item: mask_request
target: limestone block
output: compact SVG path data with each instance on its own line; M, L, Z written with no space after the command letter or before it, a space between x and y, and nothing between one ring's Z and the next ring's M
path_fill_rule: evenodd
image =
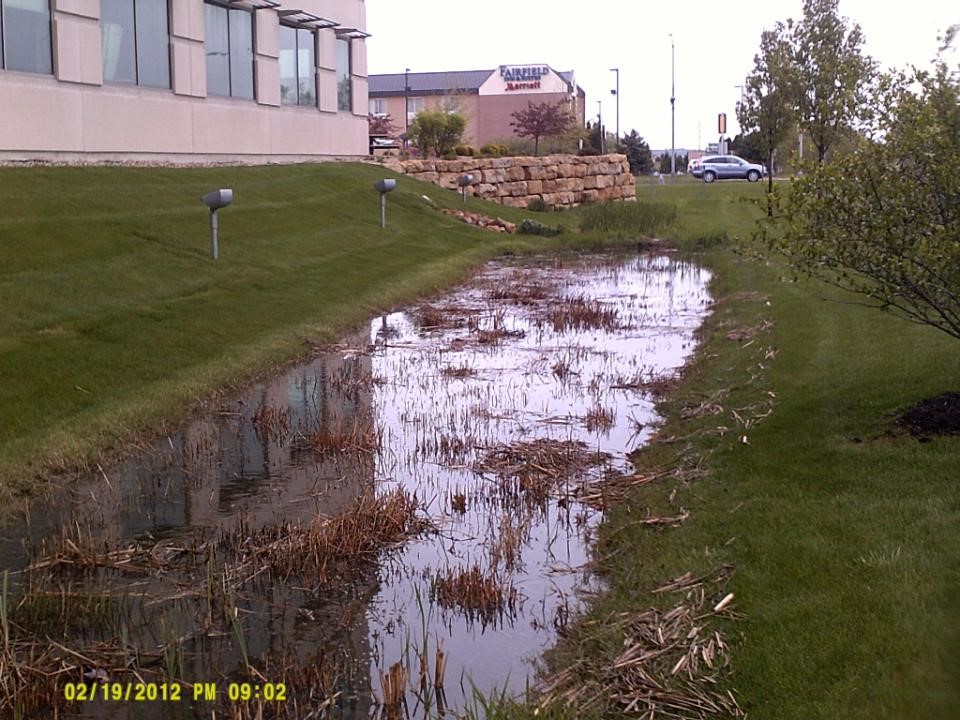
M568 178L573 176L575 171L574 169L576 166L570 163L565 163L557 166L558 170L558 176L561 178Z
M544 183L540 180L531 180L527 182L527 186L528 192L532 195L540 195L543 191L543 187Z
M554 180L558 177L559 173L559 166L555 164L548 165L544 165L544 180Z
M506 169L506 181L511 182L522 181L527 177L523 166L519 165L515 165Z
M460 172L441 172L439 175L439 186L449 189L457 189L458 185L458 179L460 176Z
M558 205L572 205L575 201L575 197L573 192L561 192L557 194Z
M526 168L526 179L531 180L540 181L546 179L546 171L542 165L537 165L535 166L530 166Z
M558 201L558 197L556 193L545 193L542 195L542 199L545 204L552 207L557 205Z
M496 195L497 189L496 185L488 183L482 183L476 186L476 194L481 197L488 197L494 195Z
M505 181L505 170L501 169L495 169L491 168L482 170L482 181L485 183L497 184Z
M427 172L417 173L415 177L419 180L430 183L436 184L438 181L440 176L438 172L428 171Z
M585 190L596 189L597 187L597 177L595 176L589 175L584 178L583 187Z
M581 201L585 203L592 203L597 202L599 198L599 194L597 190L585 190L582 194Z
M576 164L572 166L572 177L580 178L584 178L587 173L587 166L583 164Z
M508 197L510 196L501 198L501 204L512 207L521 208L526 208L527 204L526 199L522 197Z
M492 158L491 161L491 167L496 168L507 168L511 167L514 163L514 158Z
M555 192L558 190L557 181L556 179L544 179L542 183L543 192Z
M608 175L600 175L596 177L596 185L597 189L602 189L612 187L615 185L615 181L613 177Z

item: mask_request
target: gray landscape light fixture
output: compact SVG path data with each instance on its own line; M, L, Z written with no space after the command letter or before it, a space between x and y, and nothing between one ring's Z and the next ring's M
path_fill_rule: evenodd
M380 194L381 228L385 228L386 206L386 195L396 188L396 179L382 179L374 183L374 187Z
M219 255L218 240L218 220L217 211L230 205L233 199L233 193L232 189L222 188L206 194L202 197L202 201L210 210L210 215L212 251L213 260L217 260Z
M473 184L474 178L473 174L464 174L459 177L457 182L459 187L461 188L463 202L466 203L467 195L467 188Z

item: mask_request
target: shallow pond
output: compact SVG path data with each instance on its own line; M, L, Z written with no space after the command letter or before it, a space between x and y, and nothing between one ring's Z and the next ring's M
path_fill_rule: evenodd
M69 717L256 717L263 699L241 707L227 703L230 681L284 684L286 702L265 704L265 717L424 717L472 706L474 692L519 694L536 679L538 659L597 585L589 571L589 546L606 502L605 482L631 470L625 455L645 441L657 423L650 388L674 374L694 347L694 333L709 308L708 272L665 255L490 263L469 283L433 301L382 317L335 347L318 349L313 360L226 402L153 447L71 489L68 498L34 508L28 523L8 530L0 544L0 562L10 570L4 617L6 662L19 668L21 686L8 679L2 697L38 706L62 696L68 681L179 682L178 700L137 703L104 698L63 707ZM195 682L199 690L216 690L216 698L193 698Z

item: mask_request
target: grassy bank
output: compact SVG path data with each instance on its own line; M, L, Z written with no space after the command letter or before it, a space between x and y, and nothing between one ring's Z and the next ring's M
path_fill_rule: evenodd
M85 168L0 168L0 376L0 501L30 486L41 470L83 462L140 431L155 432L163 421L177 419L199 398L216 388L303 352L309 341L328 341L372 314L452 283L483 259L498 253L559 246L569 241L570 233L555 239L497 235L474 228L431 209L421 196L426 193L439 205L460 205L457 194L405 179L388 198L388 228L379 228L379 199L371 183L391 174L371 165L330 164L281 167L189 169ZM234 188L235 203L220 213L220 260L211 261L207 211L198 198L217 186ZM516 220L529 214L472 200L468 206Z
M764 266L719 247L699 256L715 273L716 310L703 329L703 342L683 381L661 404L666 420L657 442L636 458L642 476L667 472L667 477L637 489L609 512L597 549L611 587L552 658L557 668L576 668L573 683L604 688L613 662L624 650L623 618L651 606L670 607L676 595L649 592L686 572L704 576L730 565L733 573L713 602L731 591L740 620L704 620L728 635L733 665L722 686L736 690L743 709L753 718L960 718L960 484L960 439L948 436L922 443L894 430L893 416L917 400L958 388L960 361L956 342L937 332L848 302L852 299L813 283L795 282L776 266ZM757 212L742 201L757 193L740 183L712 186L693 184L639 187L640 198L676 202L681 220L666 234L682 245L696 245L703 232L745 236ZM652 529L645 517L673 517L690 512L680 527Z

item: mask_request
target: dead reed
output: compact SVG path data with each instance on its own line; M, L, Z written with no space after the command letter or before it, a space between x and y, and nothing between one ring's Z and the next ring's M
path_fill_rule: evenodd
M382 698L380 698L380 712L377 713L377 717L383 720L400 720L406 716L406 689L410 674L399 660L391 666L386 673L380 672Z
M519 594L510 579L504 579L494 567L485 571L475 564L468 569L448 569L437 573L433 579L431 590L432 598L442 607L446 609L456 608L463 612L470 622L479 621L484 627L505 619L512 620L516 616L520 602Z
M344 512L305 527L299 524L282 523L252 534L243 544L248 557L242 566L254 572L264 568L275 577L297 576L316 582L326 582L345 566L353 566L376 559L379 553L431 528L429 521L419 515L420 504L415 496L399 488L384 495L377 495L367 490Z
M552 326L554 331L560 333L572 330L604 329L609 331L616 330L618 314L616 309L607 305L600 301L583 296L574 296L560 299L556 303L552 303L546 313L546 321Z
M282 441L290 432L290 417L289 408L283 407L277 407L263 403L257 407L251 418L255 432L258 438L265 442L276 441Z
M732 607L733 595L722 591L731 570L725 566L711 575L698 577L689 572L653 592L658 595L673 594L680 596L667 610L653 608L637 613L623 615L614 629L623 637L617 645L623 649L608 662L594 665L581 661L548 679L541 698L541 706L577 707L581 712L622 715L654 720L658 718L678 718L686 720L702 720L713 717L738 718L745 716L733 693L719 689L719 681L730 664L730 649L720 626L720 618L735 617Z
M360 417L354 417L351 422L335 421L315 431L306 438L308 446L315 452L319 454L327 454L347 452L352 452L369 454L379 449L381 441L380 434L370 418Z
M473 470L479 474L492 476L499 482L501 489L510 494L533 503L543 503L559 486L583 479L591 469L609 462L609 455L591 451L584 442L545 439L524 442L520 441L509 445L498 445L490 448L473 464Z
M589 410L584 417L584 422L588 432L604 432L612 428L615 422L616 414L613 409L597 405Z

